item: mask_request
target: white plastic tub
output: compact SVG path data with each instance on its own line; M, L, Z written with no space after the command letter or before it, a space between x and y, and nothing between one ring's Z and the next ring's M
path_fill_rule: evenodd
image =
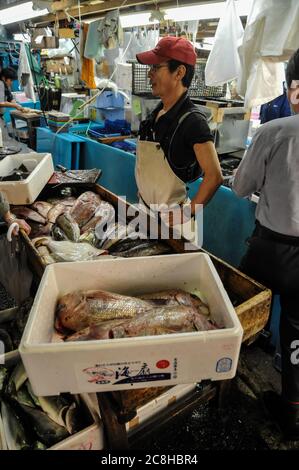
M201 253L191 253L141 258L121 259L110 259L87 262L53 264L47 267L42 278L23 336L19 350L34 391L38 395L54 395L64 392L77 393L163 386L192 383L205 379L222 380L234 377L236 371L243 331L234 309L215 269L208 255ZM172 288L181 288L191 292L197 289L203 294L210 308L212 318L225 328L209 331L95 341L59 343L52 343L55 311L57 300L66 293L86 289L101 289L122 294L135 295L163 290Z
M1 161L0 162L0 176L6 176L23 163L31 172L26 180L18 181L0 181L0 190L6 193L9 203L16 205L30 204L34 202L54 172L54 168L51 154L47 153L37 153L34 152L26 154L19 154L8 156Z

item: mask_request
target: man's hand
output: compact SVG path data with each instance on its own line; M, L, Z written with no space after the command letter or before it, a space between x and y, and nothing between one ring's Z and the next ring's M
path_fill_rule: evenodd
M11 214L9 212L4 218L4 219L8 225L9 226L13 224L13 223L17 223L19 227L19 229L23 229L27 235L29 235L31 231L31 227L27 224L25 220L16 218ZM13 231L13 235L18 235L19 230L18 230L17 226Z

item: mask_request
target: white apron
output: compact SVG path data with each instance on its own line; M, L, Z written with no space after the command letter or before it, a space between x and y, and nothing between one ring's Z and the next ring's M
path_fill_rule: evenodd
M144 141L138 140L137 145L135 172L135 177L141 200L140 202L150 214L149 206L155 205L155 211L165 211L166 206L170 209L177 205L187 204L190 201L187 196L186 185L172 170L159 143L150 141ZM177 231L180 232L184 238L197 245L197 225L193 217L189 222L172 227Z

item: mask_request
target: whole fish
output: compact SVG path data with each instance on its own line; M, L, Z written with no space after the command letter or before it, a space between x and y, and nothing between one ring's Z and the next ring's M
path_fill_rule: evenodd
M130 234L134 231L134 227L129 227L122 223L115 223L117 224L112 223L112 224L108 226L105 232L96 234L98 241L97 245L102 248L109 250L112 246L116 244L120 241L122 241L128 238Z
M112 246L109 250L110 253L115 254L122 252L124 252L136 247L139 247L145 243L145 241L140 239L140 238L135 239L129 238L125 238L127 239L120 240Z
M29 449L30 445L27 439L24 427L19 418L9 403L3 400L2 399L1 406L1 412L6 442L9 450L22 450Z
M106 321L101 323L91 325L66 338L66 342L73 341L82 341L119 338L180 333L187 332L206 331L216 329L214 325L208 321L204 315L199 314L195 307L180 305L178 306L168 306L154 308L144 313L138 315L131 319Z
M175 305L180 305L193 306L198 309L199 312L206 315L209 315L209 310L208 306L201 301L198 297L187 292L181 289L172 289L159 292L146 294L140 296L140 298L145 300L150 301L157 305L168 305L166 306Z
M69 436L69 434L65 427L61 426L48 417L48 415L42 411L25 405L19 405L22 409L27 415L30 420L31 424L39 439L42 443L49 447L64 439Z
M69 240L76 242L80 241L79 240L80 234L80 230L78 225L74 219L70 214L71 213L64 213L57 217L56 221L57 225L61 228Z
M88 243L77 243L70 241L63 241L45 240L39 242L38 243L46 245L50 251L51 257L55 260L59 262L70 261L68 262L94 260L103 255L108 253L104 250L100 250L94 247Z
M105 201L100 201L98 207L97 205L96 211L94 215L81 229L81 233L83 233L91 228L99 230L99 228L107 224L114 222L115 214L115 210L113 206L109 203Z
M52 209L53 205L45 201L35 201L31 206L31 208L38 212L40 215L46 219L47 219L47 216L50 209Z
M39 214L39 213L34 210L24 206L16 206L11 209L11 212L19 218L32 220L33 221L44 225L46 223L46 219Z
M56 309L56 317L55 326L57 330L62 332L65 330L79 331L88 326L94 324L107 320L132 318L139 314L152 308L151 304L143 300L136 298L103 291L83 291L64 295L58 301Z
M100 196L91 191L87 191L80 195L72 207L70 212L75 221L77 222L80 228L84 226L94 215L101 201Z
M58 204L62 204L68 207L72 207L74 204L76 200L76 198L71 196L70 197L60 198L51 198L46 201L54 206Z
M60 215L65 213L67 210L67 206L61 203L59 203L55 205L49 210L47 217L48 221L52 224L55 224L57 219Z
M140 243L129 249L125 251L121 251L114 254L117 256L129 258L127 257L137 257L152 256L166 254L171 253L172 251L171 247L168 245L158 241L147 240L143 241L141 239Z

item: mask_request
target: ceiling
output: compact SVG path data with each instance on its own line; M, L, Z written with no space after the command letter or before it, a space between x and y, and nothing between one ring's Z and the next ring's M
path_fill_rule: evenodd
M171 7L192 5L193 4L205 4L214 3L215 0L129 0L80 0L80 12L81 18L90 20L94 17L99 17L107 11L120 8L123 14L138 12L155 9L157 4L161 9ZM199 25L197 38L198 40L209 37L214 37L218 23L218 19L200 20ZM79 17L78 0L54 0L50 1L41 0L40 4L49 3L57 5L61 2L69 2L70 6L68 12L72 17ZM32 20L35 24L45 25L55 20L56 14L50 13L47 15L37 17ZM2 0L0 3L0 9L24 3L29 0ZM8 29L13 32L18 32L20 28L19 23L9 25ZM57 14L58 19L65 19L66 15L64 11L58 11ZM244 27L247 18L242 18ZM226 1L224 0L216 0L217 1Z

